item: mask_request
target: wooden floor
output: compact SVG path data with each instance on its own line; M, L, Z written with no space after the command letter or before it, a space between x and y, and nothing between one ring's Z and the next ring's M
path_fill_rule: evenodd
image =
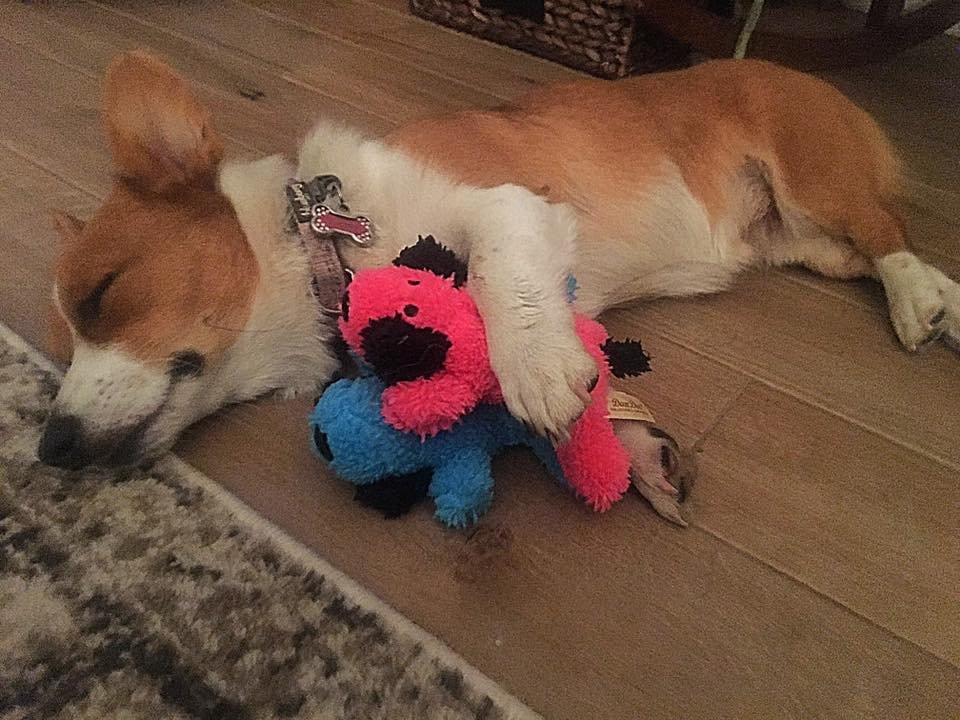
M477 582L462 573L466 536L437 526L426 510L400 522L385 522L353 506L348 489L331 479L307 451L303 401L238 407L200 424L178 447L184 457L451 646L549 718L959 718L960 702L960 359L940 346L914 357L898 349L876 287L828 282L803 273L777 272L745 279L730 293L702 299L663 301L613 313L607 319L615 332L640 333L655 357L655 372L635 384L665 426L702 449L700 482L689 507L692 526L683 531L661 522L640 500L628 499L604 517L592 516L550 483L525 454L512 455L498 463L498 498L487 522L513 532L513 550ZM321 111L379 133L413 117L477 105L491 106L543 82L573 77L568 70L436 28L407 16L401 0L141 2L7 2L0 11L0 318L33 342L40 343L55 238L47 214L57 208L88 215L108 187L109 167L97 115L99 84L107 61L119 50L143 45L166 57L197 84L236 153L293 152L297 137ZM945 37L881 65L830 77L889 127L911 168L911 229L917 247L956 277L960 274L960 55Z

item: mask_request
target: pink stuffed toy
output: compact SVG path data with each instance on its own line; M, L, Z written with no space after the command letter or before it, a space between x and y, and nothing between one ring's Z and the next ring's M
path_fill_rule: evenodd
M391 267L359 270L344 294L340 329L348 346L387 386L382 395L382 415L392 427L427 438L449 429L481 403L498 404L504 399L490 363L484 325L477 306L465 287L466 266L449 250L429 236L403 251ZM636 342L617 343L610 341L602 325L582 315L575 316L576 331L597 363L598 379L590 392L592 403L571 428L569 439L556 447L558 460L570 485L594 510L605 511L629 488L629 457L607 417L607 396L611 371L608 356L612 348L622 357L631 356L635 368L622 374L636 374L648 369L646 357Z

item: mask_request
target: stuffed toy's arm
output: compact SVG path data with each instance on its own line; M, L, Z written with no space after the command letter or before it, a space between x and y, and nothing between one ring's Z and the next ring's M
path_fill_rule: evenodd
M474 523L486 512L492 501L493 478L490 457L478 447L460 447L456 452L450 451L440 464L436 466L429 491L435 502L436 507L435 514L440 521L451 527L465 527Z
M566 298L567 280L577 228L572 212L564 206L552 205L522 187L506 185L470 194L472 205L464 210L469 223L465 230L468 239L469 273L468 285L484 319L492 369L499 380L505 403L512 414L542 434L565 438L571 425L589 402L588 389L597 373L595 362L584 349L574 329L572 310Z
M387 388L383 393L381 408L385 421L398 430L415 433L421 437L431 437L442 431L448 430L465 414L474 409L481 399L476 391L465 383L461 378L446 373L429 378L429 382L421 381L402 382Z

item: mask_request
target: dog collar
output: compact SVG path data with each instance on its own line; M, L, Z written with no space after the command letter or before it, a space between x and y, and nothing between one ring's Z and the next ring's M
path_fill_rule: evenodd
M339 316L341 299L346 285L346 274L350 272L344 265L339 253L337 242L344 239L361 247L368 247L372 241L372 224L367 217L351 214L342 197L342 186L338 177L331 175L320 175L309 181L289 180L285 189L288 200L287 230L298 237L309 257L312 291L322 311L328 315Z

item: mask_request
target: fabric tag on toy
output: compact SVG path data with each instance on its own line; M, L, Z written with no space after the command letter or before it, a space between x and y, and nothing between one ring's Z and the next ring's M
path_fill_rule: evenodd
M627 420L654 423L654 417L648 408L638 399L627 393L611 389L608 393L607 405L608 409L607 417L612 420Z

